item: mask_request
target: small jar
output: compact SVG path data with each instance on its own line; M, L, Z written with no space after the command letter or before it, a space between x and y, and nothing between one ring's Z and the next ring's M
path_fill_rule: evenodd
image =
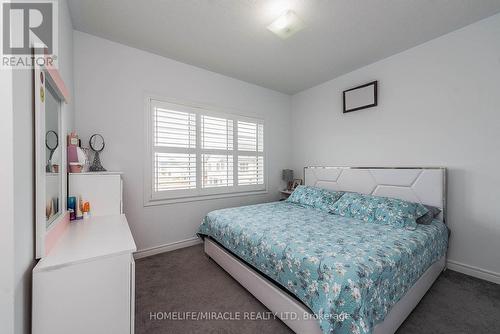
M71 173L81 173L83 168L83 165L81 163L77 162L71 162L70 164L69 162L70 172Z

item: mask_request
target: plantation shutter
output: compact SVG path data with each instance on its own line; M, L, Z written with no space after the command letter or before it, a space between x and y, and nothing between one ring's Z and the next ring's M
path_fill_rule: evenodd
M264 184L264 157L263 153L264 149L263 124L257 123L238 121L237 131L238 137L238 185L255 185Z
M201 119L202 173L202 188L219 187L233 187L233 181L233 120L224 118L213 117L201 115Z
M147 181L151 180L151 188L146 189L148 201L173 200L180 198L251 192L266 191L264 143L264 122L253 118L216 112L193 106L150 99L147 126L149 150L147 164Z
M192 113L169 110L161 107L155 107L153 114L153 133L154 137L153 141L154 161L154 192L169 190L195 189L197 184L196 179L197 168L196 163L197 158L195 150L196 146L196 114Z

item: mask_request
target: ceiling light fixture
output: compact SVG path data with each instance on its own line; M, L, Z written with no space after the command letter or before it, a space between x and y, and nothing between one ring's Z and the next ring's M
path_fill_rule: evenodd
M297 32L303 29L305 26L304 22L300 19L294 11L288 10L280 16L266 28L276 34L279 38L285 39L291 36Z

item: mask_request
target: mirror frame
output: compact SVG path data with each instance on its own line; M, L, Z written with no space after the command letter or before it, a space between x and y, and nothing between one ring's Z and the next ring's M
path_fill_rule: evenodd
M35 66L33 70L33 93L34 107L35 131L34 135L35 153L35 214L36 250L35 254L37 259L45 257L69 223L69 214L67 210L67 144L65 138L65 133L69 130L64 128L67 105L69 102L69 92L62 79L58 70L49 66ZM45 115L45 104L47 92L46 85L49 85L56 94L59 101L58 121L59 135L59 144L62 156L59 170L60 174L60 214L47 226L45 210L46 204L46 178ZM35 56L44 56L43 53L35 52Z

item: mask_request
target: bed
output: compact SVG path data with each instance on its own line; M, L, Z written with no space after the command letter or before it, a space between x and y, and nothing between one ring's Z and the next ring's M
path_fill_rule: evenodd
M309 167L304 169L305 184L327 189L357 192L401 199L439 207L443 213L428 225L419 225L414 231L394 226L373 224L286 202L268 203L213 211L207 215L198 232L205 240L205 252L291 328L297 333L394 333L445 267L448 233L444 223L446 212L445 192L446 172L445 168L363 168L341 167Z

